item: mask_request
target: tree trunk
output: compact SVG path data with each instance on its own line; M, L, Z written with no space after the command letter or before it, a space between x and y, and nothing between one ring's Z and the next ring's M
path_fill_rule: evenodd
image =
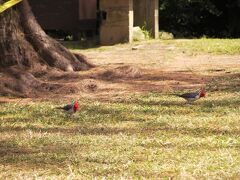
M27 0L23 0L22 2L0 14L0 67L7 67L11 66L16 65L21 68L34 68L40 66L47 66L54 67L60 69L64 71L73 71L86 70L93 66L87 62L87 58L82 55L77 55L73 54L59 43L55 40L47 36L40 26L37 22L32 12Z
M78 87L69 87L69 85L55 82L47 82L40 79L39 74L51 74L51 72L59 71L64 75L68 76L70 72L82 70L87 70L94 66L88 62L86 57L80 54L73 54L63 46L55 40L47 36L40 26L37 22L33 14L29 5L28 0L24 0L17 5L8 9L2 13L0 13L0 95L13 95L25 97L37 97L51 93L58 93L61 97L64 93L67 94L78 91ZM78 77L78 73L71 73ZM2 4L4 0L0 0L0 4ZM64 71L68 71L65 74Z

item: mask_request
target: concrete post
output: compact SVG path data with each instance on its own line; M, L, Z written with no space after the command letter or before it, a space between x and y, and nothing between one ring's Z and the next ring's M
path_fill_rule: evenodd
M105 13L101 23L100 32L100 43L103 45L110 45L118 43L128 42L132 42L133 16L133 0L100 0L100 10Z

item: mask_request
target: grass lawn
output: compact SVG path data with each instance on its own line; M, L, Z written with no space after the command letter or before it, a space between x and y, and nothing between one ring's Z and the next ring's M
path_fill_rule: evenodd
M138 41L133 43L133 45L136 44L153 44L153 43L169 45L174 46L178 49L183 50L190 55L204 54L209 53L207 54L224 55L239 55L240 53L240 39L219 39L205 38L201 38L199 39L183 39L161 40L150 40L139 42ZM114 46L95 46L85 47L80 44L77 42L72 43L70 42L65 42L64 45L70 49L74 51L75 50L76 51L81 50L82 52L95 51L107 51L113 49L117 47L123 47L127 45L123 44L118 44Z
M168 93L146 92L137 94L133 93L115 95L110 98L97 99L77 97L81 106L80 110L73 116L66 115L55 107L66 103L60 100L60 104L55 101L39 101L35 100L28 103L14 101L0 102L0 179L103 179L139 179L143 178L152 179L240 179L240 86L239 67L235 66L235 70L229 73L226 67L226 76L220 76L207 85L207 97L203 98L191 105L186 105L185 101ZM204 43L207 39L188 41L158 41L158 43L172 43L171 45L194 52L195 47L201 53L208 52L197 48L207 49ZM224 41L213 40L208 43L212 48L210 53L219 52L213 45L218 42L224 44ZM209 75L222 72L207 71ZM235 44L231 49L237 48L239 44ZM224 53L228 55L238 53ZM133 52L129 49L129 54ZM231 43L229 39L229 48ZM100 52L96 49L94 51Z
M188 53L191 55L195 55L201 53L209 53L219 55L231 55L240 54L240 39L213 39L203 38L201 39L194 39L184 40L186 39L180 40L182 39L176 40L168 40L162 41L163 43L175 45L179 48L183 49Z
M1 156L0 163L0 178L33 178L37 177L50 178L91 178L95 177L128 178L161 178L175 177L180 178L239 178L240 174L240 98L239 93L221 92L209 92L208 97L197 102L193 105L187 105L179 98L169 95L164 95L153 93L138 96L114 97L110 102L81 99L81 110L71 118L53 108L57 105L50 102L38 102L22 105L12 103L0 104L1 121L0 152Z

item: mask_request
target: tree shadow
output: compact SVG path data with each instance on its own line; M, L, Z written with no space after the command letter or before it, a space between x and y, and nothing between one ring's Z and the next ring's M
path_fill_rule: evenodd
M37 132L53 134L58 133L68 135L90 135L109 136L121 134L131 135L135 135L140 134L138 135L148 136L152 134L157 133L160 131L165 133L174 134L180 134L188 136L197 137L202 137L219 135L236 136L240 136L240 129L235 129L229 130L216 128L204 127L173 127L167 123L163 123L151 125L151 122L146 122L147 126L125 127L116 127L102 126L98 126L94 125L91 127L87 125L79 125L71 128L67 127L66 128L62 127L46 127L30 126L26 127L16 126L13 127L11 126L0 127L0 132L3 133L7 132L9 133L20 132L24 132L28 130L33 132Z
M222 136L239 137L240 131L239 129L228 130L222 129L209 128L197 127L198 128L190 127L173 127L167 123L161 123L163 124L151 126L153 125L142 127L102 127L85 125L80 125L72 128L54 127L43 127L31 126L27 127L13 126L0 127L0 131L1 133L5 132L12 133L28 131L45 133L48 134L57 134L65 137L70 136L100 136L98 137L106 136L113 137L111 136L121 135L134 136L135 138L139 136L142 138L147 137L147 138L152 137L157 133L163 133L168 136L174 136L179 135L190 136L194 138L203 138L211 136ZM3 141L0 141L0 156L1 154L0 164L5 165L13 165L17 167L41 169L47 169L55 167L55 171L64 166L73 160L70 156L75 154L80 151L91 151L87 144L82 145L78 143L64 141L59 143L45 142L44 144L40 143L39 146L33 145L30 146L26 145L21 145L14 140L7 140ZM201 144L192 144L188 146L184 146L183 144L167 143L158 143L150 142L143 144L136 144L136 146L143 146L146 148L179 148L182 150L197 150L201 149L216 150L223 148L233 149L240 149L240 146L236 144L230 145L215 145L203 143ZM75 163L87 161L84 157L79 156L74 158Z
M214 99L208 100L208 97L204 98L201 99L190 104L188 103L183 99L174 95L170 94L164 94L164 96L168 96L174 98L173 100L148 100L148 98L146 96L145 100L141 98L129 99L128 100L122 99L117 99L110 101L113 103L125 104L129 105L148 106L157 106L161 107L162 106L171 108L172 107L189 107L200 106L200 108L204 108L223 107L231 107L233 106L238 107L240 103L240 99L234 98L236 97L231 97L228 99ZM161 97L161 93L157 95L160 97Z
M58 172L61 173L61 169L57 168L61 168L65 166L69 163L70 158L69 157L70 152L76 152L79 150L84 149L84 147L73 145L70 143L48 143L43 146L42 144L39 144L39 146L20 145L13 140L9 140L7 141L0 141L0 163L1 165L14 166L14 170L21 168L20 169L22 170L27 169L25 170L34 169L46 169L48 170L53 169Z
M37 152L31 149L26 147L22 147L18 146L16 142L10 140L6 141L8 140L1 140L0 143L0 155L1 157L10 156L23 155L36 153Z
M218 91L233 92L240 91L240 73L228 74L224 73L218 74L200 74L196 72L188 71L170 71L172 72L156 70L142 69L136 67L128 66L121 66L116 68L111 68L99 73L85 75L81 75L81 78L85 78L99 80L107 83L123 85L128 88L132 92L143 92L150 91L160 92L172 91L176 91L187 89L196 89L202 86L206 86L207 90L212 91Z

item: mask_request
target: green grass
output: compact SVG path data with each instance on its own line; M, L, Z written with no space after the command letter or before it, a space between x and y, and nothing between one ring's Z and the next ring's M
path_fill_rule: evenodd
M0 179L24 178L77 179L108 178L112 179L127 178L166 178L173 177L179 179L188 179L192 178L201 179L227 179L240 177L240 157L239 153L240 147L240 97L237 91L208 92L208 97L200 100L193 105L186 105L182 99L166 94L151 93L144 95L134 95L114 97L108 101L96 101L85 99L80 100L81 110L71 117L54 108L57 104L50 102L33 102L27 105L8 103L0 104L0 156Z
M85 98L80 98L81 109L73 116L66 115L54 107L60 105L53 102L32 102L25 104L12 102L0 104L0 179L103 179L138 179L142 178L153 179L168 179L172 177L176 179L239 179L240 175L240 109L239 72L239 68L235 67L234 76L225 75L217 77L209 84L207 97L198 101L193 105L186 105L182 99L167 94L155 93L148 93L144 95L138 95L130 94L126 96L120 95L112 98L107 101L93 100ZM239 54L239 40L198 39L200 40L167 40L159 42L172 45L191 54L205 53L222 54ZM109 50L126 45L118 45L89 50L99 51ZM150 43L160 43L151 39Z
M153 40L153 39L141 42L142 44L146 44L159 43L167 45L174 46L178 49L175 50L178 50L183 51L189 55L207 54L222 55L239 55L240 53L240 39L215 39L202 38L198 39L182 39L160 40ZM99 51L99 52L112 50L112 49L120 47L126 47L129 45L127 44L118 44L114 46L90 46L92 45L84 46L77 44L79 43L66 42L65 45L68 48L72 50L79 51L77 50L86 51ZM139 44L139 42L135 42L132 44Z
M198 39L180 40L182 39L176 40L166 40L160 41L165 44L174 45L182 50L187 51L185 52L191 55L195 55L201 53L207 53L219 55L235 55L235 54L239 55L240 53L240 39L214 39L200 38L202 39Z

